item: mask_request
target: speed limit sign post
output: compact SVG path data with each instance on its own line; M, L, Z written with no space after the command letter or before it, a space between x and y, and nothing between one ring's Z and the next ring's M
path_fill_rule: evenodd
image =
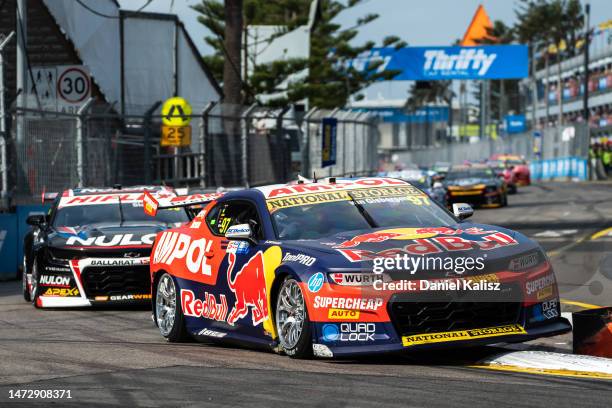
M161 146L166 147L168 146L179 147L189 146L191 143L191 126L171 126L163 125L162 128Z
M87 97L91 95L91 83L90 78L86 71L80 67L76 66L69 66L59 72L59 76L57 82L57 94L63 103L72 104L79 104L84 101Z

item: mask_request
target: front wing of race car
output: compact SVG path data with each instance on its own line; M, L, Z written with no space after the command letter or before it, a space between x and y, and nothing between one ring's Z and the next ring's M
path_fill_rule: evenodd
M312 326L314 353L319 356L331 357L468 346L502 343L522 342L541 337L557 335L572 330L569 322L560 316L560 307L557 288L551 266L547 263L525 275L504 272L477 276L467 279L475 285L499 284L503 287L514 287L522 291L520 300L509 297L507 301L497 301L493 299L446 300L434 299L428 300L410 299L415 294L406 292L406 283L394 281L394 289L373 292L371 287L355 286L348 277L356 274L349 272L327 274L327 283L317 285L313 283L324 278L323 273L316 279L312 277L302 285ZM415 279L416 288L420 285Z
M40 264L38 274L38 296L36 300L36 305L43 308L72 307L79 307L92 306L98 304L137 303L150 302L151 298L150 289L149 267L150 257L138 257L136 258L84 258L77 260L71 260L64 264Z

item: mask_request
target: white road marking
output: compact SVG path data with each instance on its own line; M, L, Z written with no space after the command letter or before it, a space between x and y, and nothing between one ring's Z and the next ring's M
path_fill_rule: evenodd
M543 237L554 238L561 237L575 234L579 231L575 229L570 229L568 230L557 230L559 231L548 230L540 232L534 234L534 237Z
M581 373L595 373L607 375L612 375L612 359L598 357L579 355L541 351L511 351L513 352L502 353L483 359L478 363L488 366L507 366L528 369L555 371L564 371Z

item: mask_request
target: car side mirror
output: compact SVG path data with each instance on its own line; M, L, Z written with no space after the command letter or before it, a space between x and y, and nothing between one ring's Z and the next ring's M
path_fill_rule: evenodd
M34 214L29 216L28 216L26 220L26 223L31 226L39 226L46 223L46 218L44 214Z
M474 212L473 208L468 204L464 203L456 203L454 204L453 205L453 212L455 216L461 220L463 220L472 216Z
M225 233L225 237L231 240L241 240L254 241L253 233L251 228L249 224L240 224L229 227Z

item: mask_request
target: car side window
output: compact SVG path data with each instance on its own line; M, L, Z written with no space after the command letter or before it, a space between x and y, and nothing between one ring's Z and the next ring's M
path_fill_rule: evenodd
M219 236L223 236L229 227L240 224L249 224L253 232L255 237L259 239L263 238L261 223L255 206L251 202L235 200L236 201L228 201L217 205L209 212L206 218L206 222L212 233Z

